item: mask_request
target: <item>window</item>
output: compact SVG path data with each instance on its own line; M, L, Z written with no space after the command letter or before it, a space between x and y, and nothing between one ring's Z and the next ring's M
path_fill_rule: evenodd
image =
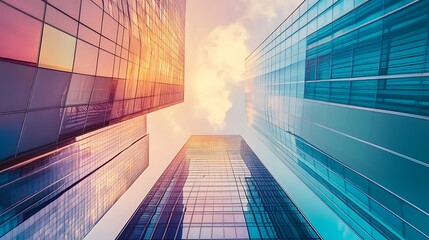
M70 16L77 20L79 16L80 4L81 0L66 0L68 1L60 0L49 0L49 3L61 10Z
M76 40L75 38L50 26L45 23L44 28L39 62L39 66L49 68L65 71L71 71L72 69Z
M31 109L39 108L54 107L58 107L63 106L69 81L70 81L71 73L67 73L59 71L54 70L42 69L38 69L33 91L30 106Z
M97 61L98 49L90 44L80 40L78 40L77 43L75 60L74 67L74 72L86 74L95 75Z
M34 77L36 71L34 67L9 63L0 61L0 112L16 111L25 110L27 106L31 90Z
M95 4L90 0L83 0L82 3L81 14L80 19L82 23L99 33L100 33L101 29L102 17L102 10Z
M46 13L46 17L45 21L53 26L54 26L74 36L78 35L77 34L77 28L78 24L76 21L64 14L52 7L48 5L47 8Z
M88 104L90 98L94 83L95 78L96 77L92 76L77 74L73 74L70 84L67 97L66 104L68 106L73 105L77 105Z
M53 109L49 110L32 112L27 113L27 117L25 121L24 128L20 144L18 151L21 152L51 143L55 142L57 138L60 122L61 122L60 109Z
M42 28L42 24L41 22L2 3L0 3L0 34L1 38L0 45L0 57L33 63L37 62L38 51L40 42Z
M42 1L37 1L17 0L4 0L4 2L6 2L15 7L29 14L30 15L42 20L43 18L45 3Z
M101 77L96 77L92 95L91 98L91 103L98 103L105 102L108 100L111 82L112 80L111 78Z
M99 53L98 64L97 71L97 75L101 76L112 77L113 73L113 67L114 59L114 55L111 54L103 50L100 50Z
M116 40L118 25L118 23L111 17L106 13L104 13L103 24L102 34L111 40L115 42Z
M81 134L83 131L84 125L86 120L88 108L88 106L76 106L72 107L68 107L63 110L63 113L64 117L62 123L59 139L64 139L70 136L71 135Z
M82 24L79 24L79 39L82 39L93 45L98 47L99 45L100 39L100 35L94 31Z
M3 159L14 154L16 150L24 118L24 113L19 113L21 114L0 115L0 146L1 144L0 153L0 159Z

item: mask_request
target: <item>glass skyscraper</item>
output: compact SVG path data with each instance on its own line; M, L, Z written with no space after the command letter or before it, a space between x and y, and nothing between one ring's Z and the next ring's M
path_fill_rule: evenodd
M80 136L74 141L57 148L42 155L27 159L20 164L6 167L0 171L0 196L1 216L0 235L6 239L82 239L105 213L128 188L149 164L148 153L148 136L146 132L146 116L141 116L124 122L106 127Z
M256 156L241 136L191 136L152 188L122 231L117 239L320 239L318 234Z
M82 239L94 225L144 170L148 165L148 138L145 114L183 101L184 81L184 52L185 0L145 0L141 1L121 0L49 0L43 1L1 0L0 5L0 233L1 239Z
M2 145L0 152L0 161L18 156L43 146L56 143L87 132L183 101L185 0L152 1L110 0L63 0L35 1L5 0L0 2L0 72L0 141Z
M264 140L282 160L292 170L363 239L429 239L429 197L427 185L429 179L429 1L408 0L309 0L303 2L289 17L254 50L246 60L246 95L248 123Z

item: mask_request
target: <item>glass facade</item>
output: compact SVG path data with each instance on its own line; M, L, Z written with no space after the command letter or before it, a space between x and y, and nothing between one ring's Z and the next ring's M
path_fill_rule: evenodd
M244 140L239 136L191 136L152 188L120 234L117 239L321 239L315 231L299 210L263 165Z
M17 157L45 145L53 144L96 129L181 102L184 96L184 46L185 0L152 1L110 0L53 0L41 1L1 0L0 5L0 134L0 162ZM39 137L46 126L50 126L48 131Z
M248 122L283 161L363 239L429 239L429 196L426 191L429 180L429 156L428 152L429 116L429 2L416 0L309 0L303 2L283 23L246 58L246 97Z
M78 137L74 140L42 155L27 159L20 164L9 166L4 166L0 172L0 238L11 239L82 239L104 214L128 188L149 164L148 153L148 136L146 132L146 116L142 116L88 133Z
M105 213L148 166L148 139L145 114L183 101L184 81L184 48L185 0L65 0L0 0L0 211L0 239L82 239Z

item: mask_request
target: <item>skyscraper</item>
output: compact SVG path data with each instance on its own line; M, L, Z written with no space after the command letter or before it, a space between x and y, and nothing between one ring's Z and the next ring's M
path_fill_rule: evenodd
M118 237L118 239L320 239L319 236L295 205L263 165L244 140L239 136L191 136L152 188Z
M145 1L115 0L78 0L62 1L58 0L36 1L5 0L0 2L0 231L0 238L12 239L19 238L76 239L83 238L96 223L148 165L148 139L145 114L183 101L185 0Z
M30 158L20 164L6 167L0 171L1 215L1 236L7 239L82 239L105 213L128 188L149 164L148 153L148 136L146 132L146 116L140 116L124 122L106 127L77 137L76 140L41 155Z
M246 58L246 97L248 122L289 168L293 171L363 239L429 239L429 195L426 190L429 179L429 97L429 1L358 0L350 1L309 0L304 2Z
M185 0L173 1L83 0L61 1L57 0L24 2L16 0L7 0L0 3L0 34L2 38L0 45L0 127L0 140L3 146L0 151L0 161L16 157L46 145L53 144L87 132L183 101Z

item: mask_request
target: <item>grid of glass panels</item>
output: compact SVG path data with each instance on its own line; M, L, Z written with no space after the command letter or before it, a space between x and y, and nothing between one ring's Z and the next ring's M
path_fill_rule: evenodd
M29 151L121 121L183 101L185 0L146 0L142 1L126 0L50 0L44 1L0 0L0 140L0 160L10 159Z
M402 239L429 239L429 197L426 184L429 180L429 159L427 155L429 130L429 87L429 1L395 0L309 0L302 3L246 60L246 97L248 121L288 166L364 239Z
M148 136L146 132L146 116L141 116L85 134L77 138L74 142L66 144L46 154L29 159L21 164L8 167L0 171L0 238L9 239L81 239L85 236L104 214L128 188L149 164L148 153Z
M192 136L187 142L155 184L120 234L117 239L321 239L287 195L281 188L243 139L239 136Z

